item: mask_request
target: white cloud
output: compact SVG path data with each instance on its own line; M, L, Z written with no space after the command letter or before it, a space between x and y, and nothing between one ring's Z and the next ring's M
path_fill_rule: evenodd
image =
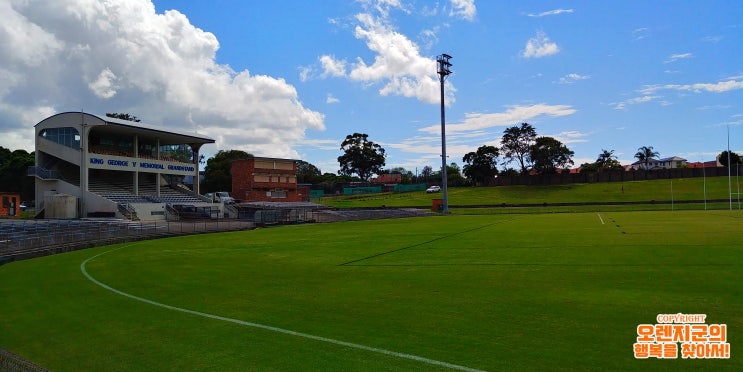
M554 9L556 10L552 10L539 13L534 13L526 14L530 17L541 17L553 15L557 15L567 13L567 14L575 12L572 10L574 9Z
M449 16L455 16L460 17L466 20L471 21L475 19L476 13L476 8L474 0L451 0L452 9Z
M555 54L559 52L559 48L556 43L550 41L550 40L544 32L538 31L535 37L528 40L522 55L525 58L539 58Z
M670 56L668 58L664 63L671 63L676 61L680 59L685 59L692 58L694 54L690 53L685 53L681 54L673 54Z
M718 35L714 35L716 36L709 36L702 38L703 43L704 42L717 43L723 39L723 37Z
M341 77L346 75L346 61L337 60L332 56L326 55L322 55L319 59L323 69L323 77L331 76L336 77Z
M645 96L638 97L630 99L617 103L613 104L615 109L620 110L626 110L627 106L636 104L645 103L661 98L658 96L645 95Z
M387 17L392 9L396 9L408 12L401 2L398 0L355 0L359 3L366 9L369 11L375 11L382 15L383 17Z
M580 75L575 73L572 73L560 78L559 83L562 84L568 84L576 82L576 81L590 79L590 76L586 75Z
M303 139L301 142L296 144L297 146L302 147L309 147L322 150L333 151L339 151L340 145L344 140L338 139Z
M555 134L549 136L554 138L558 140L564 144L576 143L589 142L585 137L588 135L579 131L565 131Z
M323 115L302 106L295 88L283 79L262 75L252 75L247 70L236 72L227 65L217 64L215 57L220 44L214 35L192 25L185 15L173 10L158 15L151 0L130 0L125 2L14 0L0 4L3 21L0 25L0 95L0 129L3 133L32 132L32 125L54 112L83 109L95 113L127 111L148 123L195 131L215 137L219 149L239 148L258 155L295 157L297 152L290 145L304 138L305 130L324 130ZM25 148L33 147L31 138Z
M300 67L299 68L299 73L300 81L305 82L309 80L312 73L312 68L308 66L302 66Z
M431 49L434 45L438 43L439 39L438 40L439 25L431 29L422 30L419 34L419 39L422 41L424 49Z
M381 83L385 85L378 91L382 95L399 95L407 97L413 97L428 103L436 103L440 101L439 90L439 82L435 72L436 63L434 59L421 56L417 45L410 40L404 35L398 32L383 18L379 18L367 13L362 13L355 16L359 23L355 29L355 35L358 39L365 40L367 47L376 53L373 64L368 64L358 56L347 75L352 80L372 84ZM456 89L448 83L446 103L451 104L454 100L453 94Z
M644 39L648 37L650 32L649 28L643 27L642 28L638 28L633 30L632 35L633 40L635 41Z
M677 84L655 85L646 86L639 91L643 94L652 94L659 91L666 90L691 91L697 93L704 92L721 93L739 89L743 89L743 81L739 81L733 79L714 83Z
M114 84L116 76L110 69L106 68L102 70L95 81L89 83L88 86L93 93L100 98L107 99L112 98L116 94L116 90Z
M326 103L331 104L338 103L341 101L332 95L333 94L328 93L326 101Z
M509 106L505 112L488 114L476 113L467 113L463 122L459 123L447 124L446 129L447 133L480 130L496 126L511 126L517 123L531 120L545 116L557 117L571 115L577 111L568 105L558 105L536 104L529 106ZM433 125L419 129L423 132L434 133L440 132L440 125Z

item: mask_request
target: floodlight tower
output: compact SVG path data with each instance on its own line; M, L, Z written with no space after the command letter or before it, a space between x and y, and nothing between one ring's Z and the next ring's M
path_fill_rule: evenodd
M443 202L443 206L442 213L445 214L449 213L448 206L447 170L446 140L445 137L445 98L444 83L446 78L451 72L450 68L452 65L449 61L452 57L446 53L437 56L437 72L439 76L440 83L441 105L441 131L442 161L442 180Z

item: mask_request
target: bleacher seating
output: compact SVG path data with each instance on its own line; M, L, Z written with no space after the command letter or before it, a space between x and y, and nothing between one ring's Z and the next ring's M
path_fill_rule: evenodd
M165 226L152 223L137 223L129 221L112 219L103 219L101 220L34 220L0 221L0 257L8 257L37 248L48 246L57 246L82 242L110 240L133 235L152 234L160 234Z
M105 198L113 201L117 203L161 203L182 204L205 203L204 199L180 191L168 185L161 185L159 197L155 184L141 179L138 188L138 196L134 192L131 176L125 173L121 174L116 174L108 173L101 177L90 177L88 190Z

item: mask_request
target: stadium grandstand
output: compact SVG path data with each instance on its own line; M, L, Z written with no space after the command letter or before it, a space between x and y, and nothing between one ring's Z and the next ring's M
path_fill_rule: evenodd
M182 211L201 216L230 214L224 205L215 203L199 194L199 151L203 145L215 143L214 139L194 133L180 133L141 123L81 112L64 112L44 119L35 126L35 166L29 169L29 176L35 176L36 207L39 216L46 218L112 217L133 220L163 220Z

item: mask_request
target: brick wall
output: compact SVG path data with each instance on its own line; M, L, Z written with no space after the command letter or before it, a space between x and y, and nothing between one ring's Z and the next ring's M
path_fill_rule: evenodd
M234 160L231 165L232 183L232 189L231 196L242 201L300 202L306 199L306 195L297 187L296 178L296 161L287 159L253 158ZM256 163L260 165L256 168Z

